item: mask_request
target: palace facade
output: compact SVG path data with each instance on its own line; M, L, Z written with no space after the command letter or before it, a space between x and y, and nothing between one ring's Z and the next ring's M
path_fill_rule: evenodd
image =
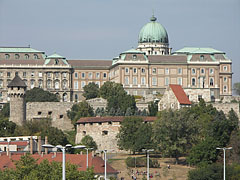
M212 101L219 99L224 96L232 96L232 61L226 56L224 52L210 48L185 47L172 53L169 44L169 39L166 29L157 21L156 17L152 16L149 23L143 26L139 34L138 43L138 47L121 53L116 57L111 60L71 60L57 54L47 56L44 52L28 47L0 47L0 103L3 104L9 101L7 84L13 79L16 73L24 81L28 89L39 87L59 95L61 101L73 101L77 102L82 100L83 87L93 81L101 87L106 81L113 81L117 83L121 83L126 91L130 94L135 95L146 96L149 94L163 94L169 84L177 84L182 86L188 96L188 92L200 98L203 96L202 92L210 92L209 96Z

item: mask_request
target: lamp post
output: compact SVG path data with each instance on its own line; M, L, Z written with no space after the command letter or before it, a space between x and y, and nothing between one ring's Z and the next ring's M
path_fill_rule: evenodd
M87 147L83 148L87 150L87 169L88 167L88 150L93 150L93 148L85 148Z
M107 158L107 150L103 150L102 152L104 152L104 158L105 162L104 171L105 172L104 179L107 180L107 162L106 164Z
M72 145L70 144L68 144L65 146L60 145L54 146L50 144L45 144L43 145L42 146L42 147L47 148L53 148L57 147L56 148L61 150L62 152L62 180L66 180L65 171L65 166L66 168L65 163L66 160L65 157L66 148L72 148ZM80 145L78 146L74 146L73 148L77 149L81 148L83 148L86 146L82 146Z
M155 150L153 149L142 149L142 151L147 153L147 180L149 180L149 152L153 152Z
M228 150L232 149L232 147L227 148L225 147L223 148L217 148L215 149L222 150L223 150L224 154L224 166L223 179L225 180L226 177L224 176L226 176L225 171L225 151Z

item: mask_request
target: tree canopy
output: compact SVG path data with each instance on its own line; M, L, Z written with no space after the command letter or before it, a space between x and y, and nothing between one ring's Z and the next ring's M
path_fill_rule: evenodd
M133 116L131 117L127 117L122 121L120 129L118 134L117 135L117 139L118 145L120 149L129 150L135 154L135 152L139 152L143 149L150 148L153 146L152 141L152 128L150 124L146 123L144 123L142 118Z
M41 88L35 88L37 87L34 88L26 91L26 96L25 98L26 102L59 102L59 97L55 94L52 93L48 91L45 91Z
M82 117L90 117L94 116L94 112L92 107L85 101L83 101L81 102L73 105L70 111L67 112L67 117L71 119L72 123L73 124L75 125L78 120Z
M237 95L240 95L240 82L236 82L238 83L234 83L233 88Z
M93 82L90 82L89 84L83 87L84 92L83 95L86 99L86 100L95 98L99 96L99 86Z
M133 115L136 109L136 104L134 96L128 95L121 84L109 81L105 83L104 84L100 89L100 96L105 99L107 99L107 110L109 111L112 109L116 112L120 110L122 114L125 114L128 108L130 108L131 112Z
M88 148L93 148L93 150L97 150L98 148L96 143L90 135L88 135L84 136L81 140L81 144L86 146Z

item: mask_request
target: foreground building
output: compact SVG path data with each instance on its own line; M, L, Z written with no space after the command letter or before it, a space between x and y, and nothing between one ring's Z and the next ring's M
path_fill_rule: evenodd
M149 94L163 94L169 84L176 84L181 85L184 90L188 88L188 92L203 97L202 90L210 92L208 100L213 101L218 100L222 97L232 95L232 61L226 56L224 52L210 48L186 47L172 53L169 44L169 38L166 30L161 24L157 22L157 18L153 16L147 24L143 26L139 34L138 43L138 47L121 53L112 60L71 60L57 54L47 56L44 52L33 49L29 47L0 47L0 103L3 104L9 100L7 93L7 86L16 74L22 78L29 89L36 87L42 88L58 95L61 101L73 101L77 102L82 100L83 87L90 82L94 82L101 86L107 81L112 81L123 84L124 89L130 94L137 95L145 97Z

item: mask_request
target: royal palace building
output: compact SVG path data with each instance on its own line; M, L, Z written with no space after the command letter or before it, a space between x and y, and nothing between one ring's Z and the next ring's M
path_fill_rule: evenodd
M166 29L157 21L156 17L152 16L149 23L143 26L139 34L138 43L138 47L121 53L112 60L71 60L56 54L48 56L43 52L27 47L0 47L0 103L3 104L9 100L7 92L7 84L14 78L16 74L24 81L28 89L39 87L59 95L61 101L78 101L82 100L83 87L93 81L101 87L106 81L112 81L122 84L124 88L129 94L143 96L150 94L163 94L166 88L171 84L177 84L182 86L186 94L194 94L201 98L204 92L209 92L211 100L211 102L224 96L232 96L232 61L228 59L224 52L210 48L185 47L172 53L169 44L169 39Z

